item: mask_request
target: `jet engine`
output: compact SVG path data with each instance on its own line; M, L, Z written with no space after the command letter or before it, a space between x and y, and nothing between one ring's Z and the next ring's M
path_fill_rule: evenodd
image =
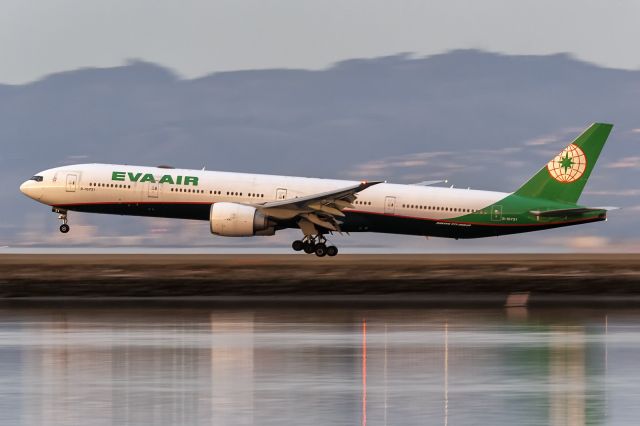
M275 229L274 224L267 219L263 214L253 207L236 203L220 202L212 205L210 212L210 229L212 234L223 236L238 237L242 237L258 235L275 235Z

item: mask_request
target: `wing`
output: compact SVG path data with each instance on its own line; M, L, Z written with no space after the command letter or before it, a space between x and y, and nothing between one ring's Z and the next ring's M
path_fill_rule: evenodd
M441 183L448 183L448 180L432 180L430 181L424 181L413 183L410 185L423 186L429 186Z
M382 183L382 181L364 181L359 184L339 189L307 196L259 204L254 206L267 217L283 220L299 219L298 223L305 234L312 233L316 226L332 231L340 231L340 218L345 216L342 211L346 208L353 208L352 202L356 199L356 194L374 185Z

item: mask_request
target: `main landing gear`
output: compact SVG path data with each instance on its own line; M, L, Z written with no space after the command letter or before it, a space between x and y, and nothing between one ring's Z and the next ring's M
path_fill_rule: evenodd
M297 240L292 243L293 250L298 251L303 251L308 254L314 253L319 257L329 256L332 257L338 255L338 248L332 245L327 245L327 241L322 234L315 236L305 236L303 240Z
M59 213L58 219L63 221L62 226L61 224L59 228L60 232L65 234L69 232L70 228L68 224L68 222L67 211L62 209L53 208L52 211L56 213Z

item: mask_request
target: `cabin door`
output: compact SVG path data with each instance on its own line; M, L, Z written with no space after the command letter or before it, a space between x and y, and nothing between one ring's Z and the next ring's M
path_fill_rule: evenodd
M76 191L77 181L77 174L67 174L66 179L66 192L74 192Z
M158 198L159 194L159 184L157 183L159 179L155 178L156 182L149 182L147 191L148 193L148 198Z
M283 188L278 188L276 192L276 200L282 200L286 199L287 195L287 189Z
M493 205L491 208L491 220L494 221L501 221L502 219L502 205Z
M395 214L395 208L396 198L394 197L389 196L385 198L384 214Z

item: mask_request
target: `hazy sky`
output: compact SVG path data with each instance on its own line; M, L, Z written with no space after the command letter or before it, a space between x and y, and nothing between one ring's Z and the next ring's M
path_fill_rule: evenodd
M120 64L128 58L141 58L171 67L186 77L199 76L213 71L278 67L322 68L338 60L357 57L369 57L405 52L416 52L419 56L459 48L478 48L508 53L546 53L569 52L580 58L611 67L640 68L640 24L640 0L405 0L52 0L0 0L0 83L18 83L30 81L52 72L87 66L111 66Z

